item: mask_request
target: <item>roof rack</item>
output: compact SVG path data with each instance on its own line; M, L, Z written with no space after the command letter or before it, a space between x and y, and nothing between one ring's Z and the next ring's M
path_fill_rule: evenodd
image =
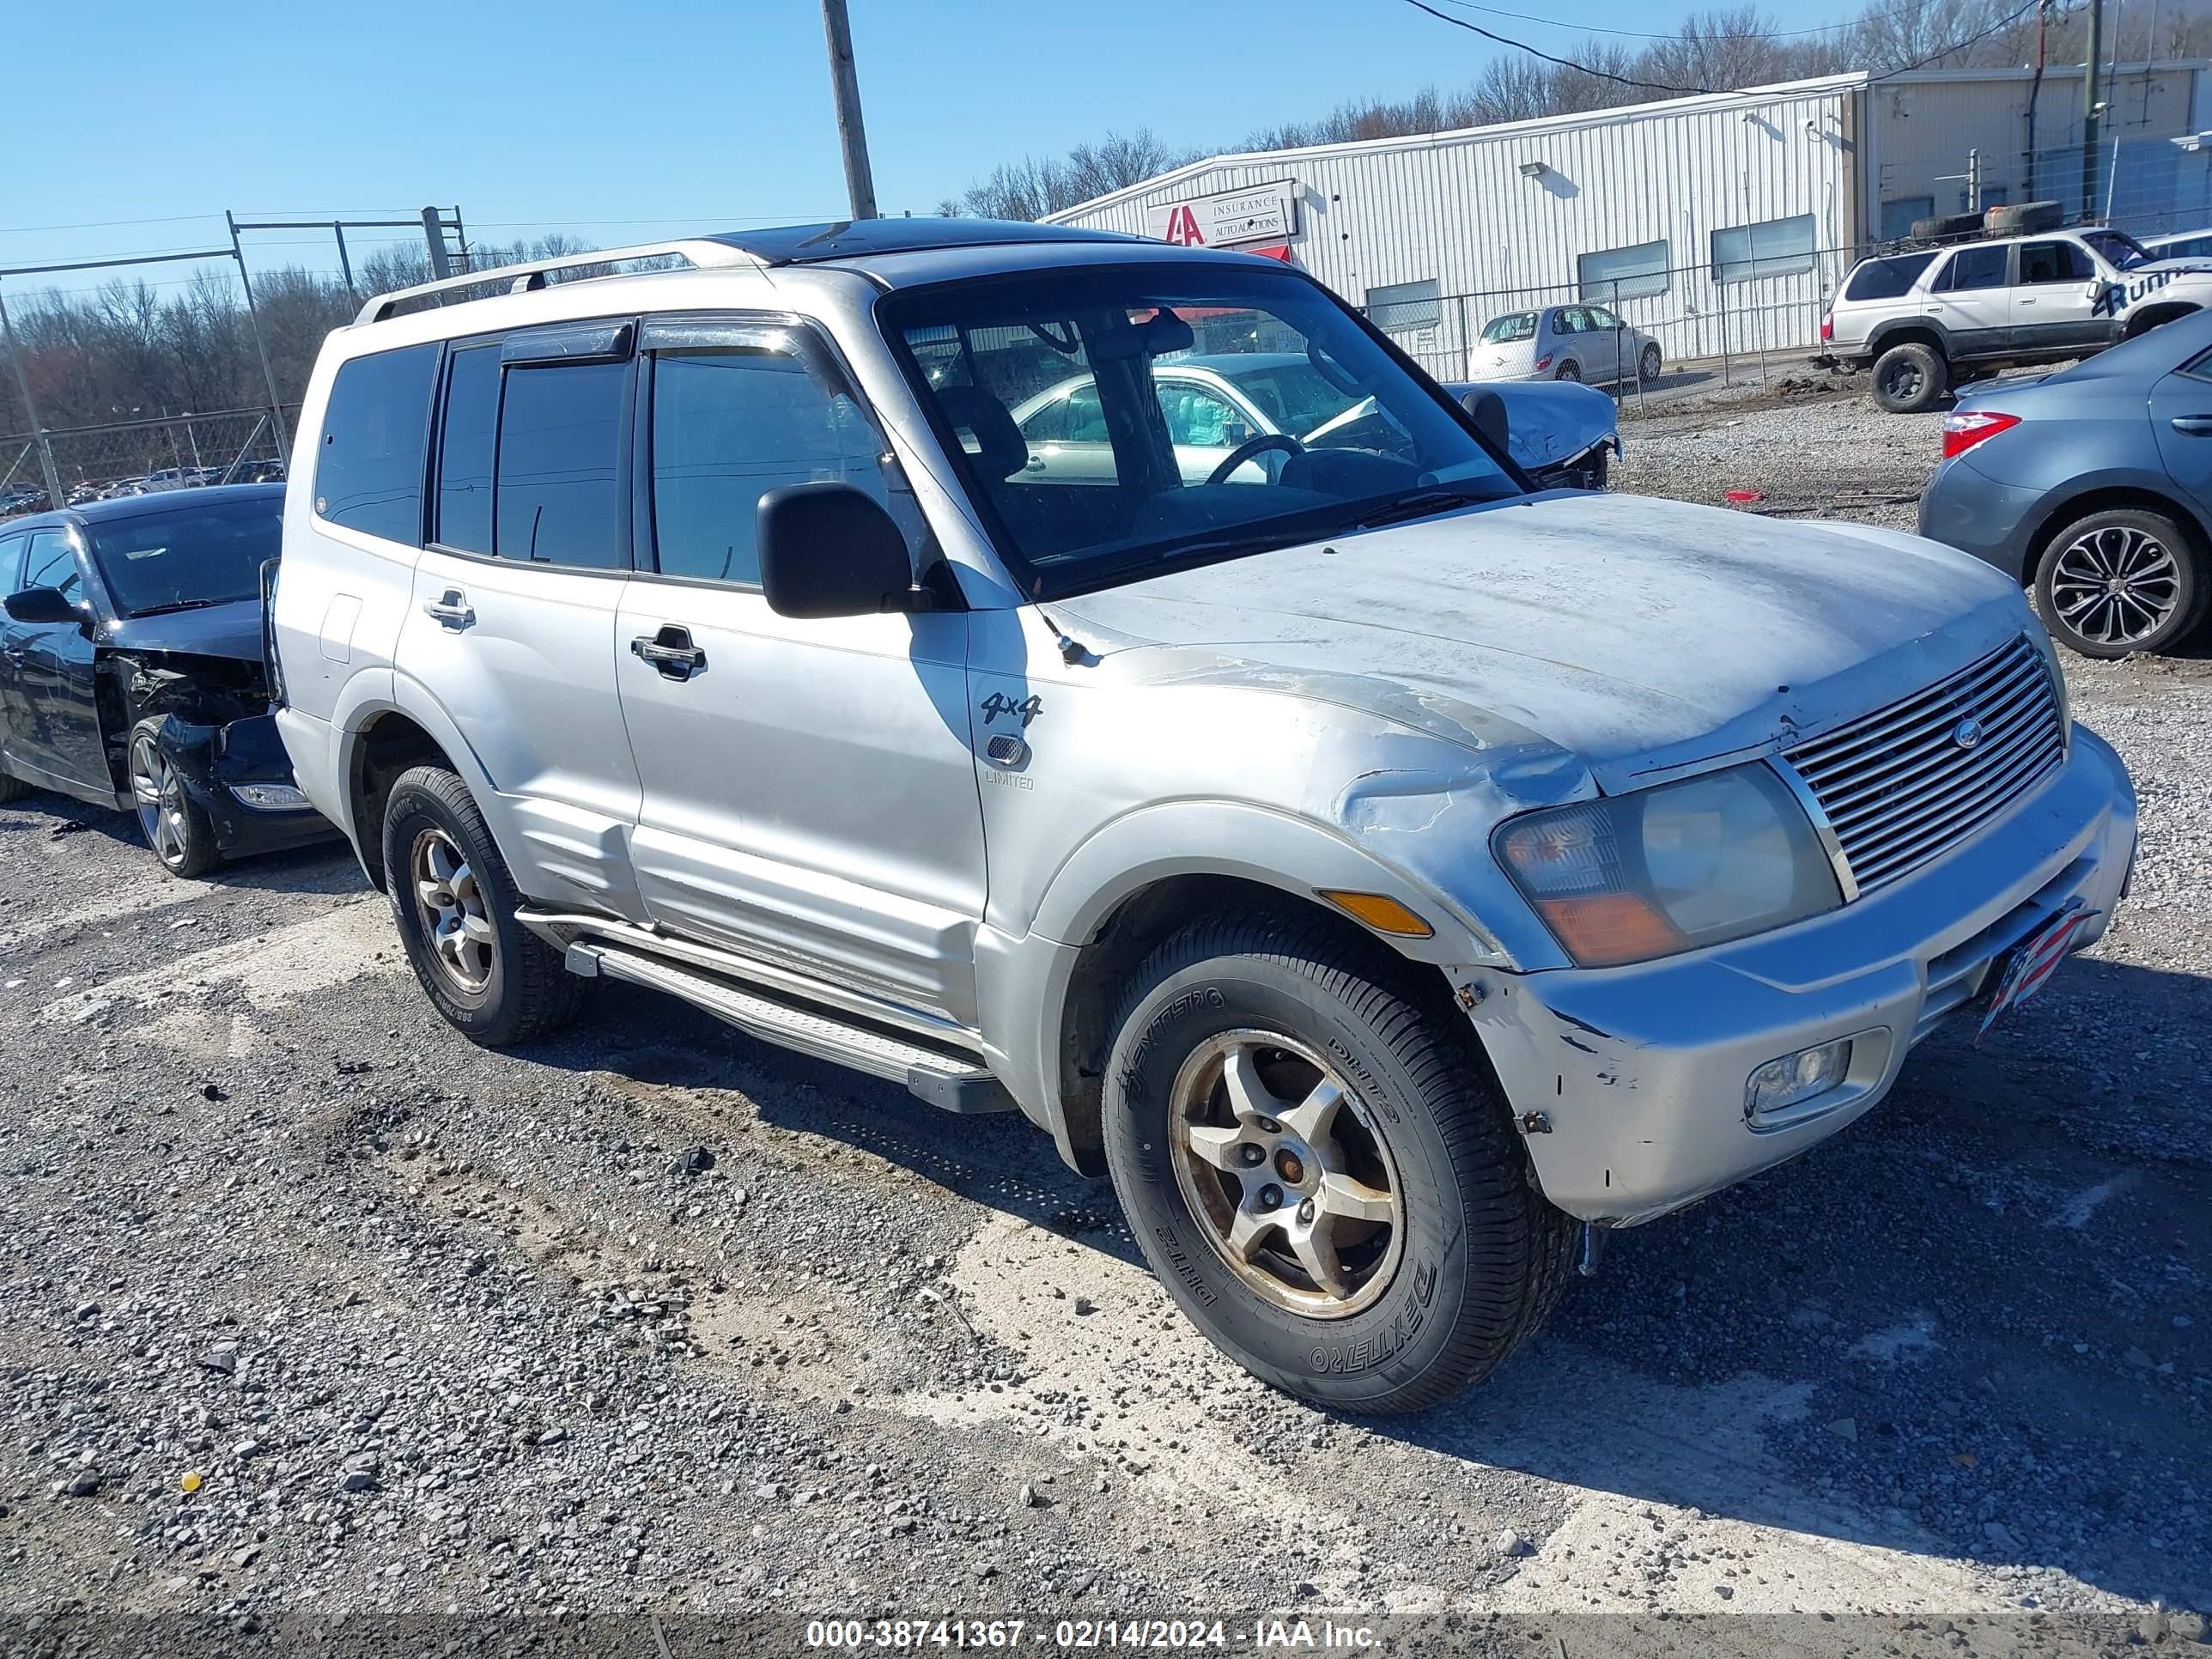
M357 326L387 320L400 304L422 297L506 282L510 292L525 292L544 288L549 272L653 258L675 257L685 260L695 269L740 266L758 269L764 264L757 256L719 240L695 238L642 244L519 263L436 280L374 296L363 305L355 321Z

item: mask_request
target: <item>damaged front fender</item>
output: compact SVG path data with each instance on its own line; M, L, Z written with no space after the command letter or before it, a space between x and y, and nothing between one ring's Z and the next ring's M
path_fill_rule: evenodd
M173 712L163 718L155 734L155 743L177 773L188 794L213 825L218 848L227 859L301 845L336 835L337 830L312 808L297 790L274 717L265 713L219 725L198 722Z

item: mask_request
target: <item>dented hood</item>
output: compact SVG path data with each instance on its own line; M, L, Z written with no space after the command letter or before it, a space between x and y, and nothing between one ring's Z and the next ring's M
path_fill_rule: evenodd
M108 627L100 643L118 650L185 653L252 662L261 662L264 654L263 611L258 597L210 605L122 618Z
M1917 538L1856 526L1802 524L1629 495L1561 494L1531 497L1164 575L1054 603L1055 621L1090 625L1101 651L1128 650L1118 666L1141 679L1146 647L1162 647L1160 672L1188 675L1194 652L1212 665L1206 678L1233 681L1241 665L1267 689L1296 690L1307 674L1320 701L1347 702L1346 687L1371 686L1376 713L1407 703L1472 706L1574 752L1609 793L1675 767L1777 746L1917 690L2032 625L2020 590L1982 562ZM1480 723L1468 723L1470 743L1486 746Z

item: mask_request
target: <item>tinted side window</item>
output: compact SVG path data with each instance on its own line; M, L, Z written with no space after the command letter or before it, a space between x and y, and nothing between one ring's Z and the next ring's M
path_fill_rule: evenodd
M28 539L27 560L22 580L23 587L54 587L74 598L81 588L81 577L71 541L62 531L46 530L33 532Z
M493 474L500 389L501 348L494 343L460 349L451 355L441 440L439 487L434 539L445 546L486 555L493 551Z
M0 589L10 594L21 590L24 585L20 580L26 543L26 538L19 536L0 538Z
M733 346L661 352L655 358L653 385L653 500L659 569L664 574L750 584L759 580L754 520L759 498L769 489L811 481L848 481L886 501L877 434L849 398L813 380L799 357L776 349Z
M2027 285L2089 280L2095 269L2086 250L2068 240L2023 244L2021 255L2021 284Z
M1999 246L1960 249L1937 278L1933 289L1937 292L1970 291L2004 287L2006 281L2008 247Z
M1861 265L1851 276L1844 296L1851 301L1877 301L1900 297L1908 292L1935 257L1931 252L1871 260Z
M504 558L599 568L618 568L627 564L624 541L625 507L620 489L623 414L629 378L627 362L602 362L566 366L513 368L507 370L499 425L495 488L495 552Z
M330 522L410 545L419 544L431 392L439 357L439 347L427 344L355 358L340 366L325 411L314 477L315 511Z

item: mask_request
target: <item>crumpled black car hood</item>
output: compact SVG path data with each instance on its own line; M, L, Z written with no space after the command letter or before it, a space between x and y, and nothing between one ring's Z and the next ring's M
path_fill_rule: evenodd
M118 650L185 653L258 663L263 661L262 605L258 596L216 605L121 619L108 628L100 643Z

